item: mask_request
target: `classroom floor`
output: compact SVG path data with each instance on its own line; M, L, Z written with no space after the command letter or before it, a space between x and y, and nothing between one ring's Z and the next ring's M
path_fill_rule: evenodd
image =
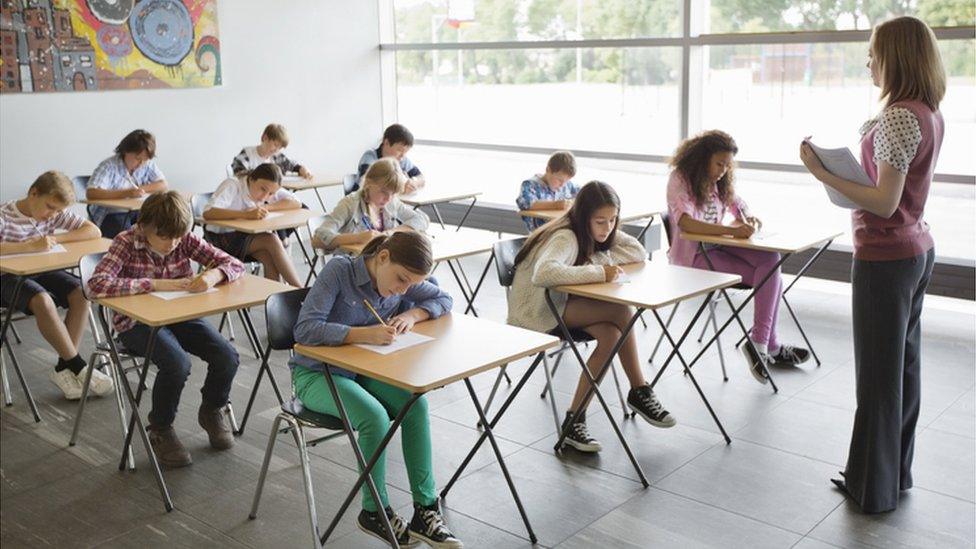
M553 453L554 429L547 402L538 397L545 380L540 368L496 430L500 445L542 546L554 547L875 547L974 547L976 506L975 308L972 303L936 298L928 301L923 317L923 395L915 455L915 488L903 494L898 511L873 517L860 514L829 483L845 461L854 409L853 371L848 286L801 280L790 299L824 362L775 371L779 394L753 381L728 337L723 339L730 381L723 382L714 350L695 372L733 439L726 446L687 378L671 367L657 392L678 421L678 426L664 431L631 419L621 425L652 485L643 489L598 406L591 406L590 429L605 447L601 454ZM247 518L276 403L269 384L263 384L256 412L232 451L212 452L195 418L205 367L195 359L176 425L195 462L191 467L164 473L177 509L166 514L140 443L136 442L137 471L118 472L120 429L112 398L90 401L78 446L67 446L77 405L64 401L47 377L55 358L29 320L18 324L24 343L15 347L45 421L34 423L11 370L14 405L0 412L0 543L5 547L306 547L310 544L298 455L290 436L279 437L257 520ZM468 547L527 547L529 542L503 478L486 445L447 498L447 522ZM474 409L462 383L429 394L437 482L442 487L477 437ZM319 522L325 527L356 477L353 456L345 437L310 448ZM387 453L390 499L409 520L410 495L398 440ZM237 344L243 360L231 397L240 416L259 366L237 324ZM358 502L347 513L330 542L335 547L383 547L355 527ZM506 298L491 272L476 302L483 317L504 321ZM568 359L555 376L558 404L565 407L580 370ZM659 331L637 325L642 357L648 356ZM785 313L780 320L781 340L798 343L799 335ZM272 357L277 378L287 387L286 353ZM483 402L495 377L493 372L474 379ZM475 277L487 258L483 256L464 260L466 272ZM602 387L618 418L622 415L610 379ZM442 267L436 273L443 286L458 294L448 270ZM682 327L693 307L686 306L675 321ZM254 309L257 326L263 338L263 314ZM693 353L699 345L690 337L685 353Z

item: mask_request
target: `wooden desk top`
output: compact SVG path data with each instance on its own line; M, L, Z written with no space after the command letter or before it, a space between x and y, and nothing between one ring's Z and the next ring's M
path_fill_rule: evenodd
M654 206L633 208L627 207L623 209L623 214L619 216L619 222L624 223L644 219L658 215L666 211L666 206L658 207ZM517 213L521 216L540 219L549 221L565 214L569 210L563 209L558 210L521 210Z
M205 293L166 301L150 294L146 294L96 299L95 302L151 326L162 326L244 308L263 304L270 295L296 289L289 285L249 274L245 274L234 282L217 285L217 292Z
M302 208L271 213L280 213L283 214L272 219L252 220L239 219L229 220L202 220L207 226L218 226L232 229L249 234L256 234L285 229L290 229L304 226L309 219L317 214L307 209Z
M66 252L40 255L12 255L0 257L0 272L24 276L37 274L74 267L78 265L80 258L88 254L106 252L110 246L112 241L105 238L61 244L65 247Z
M434 340L389 354L383 355L351 345L332 347L295 345L295 351L300 354L416 393L423 393L557 346L560 342L556 337L470 316L449 314L435 320L418 323L414 331L436 338Z
M339 186L343 184L343 177L327 176L323 177L315 176L310 180L306 180L302 178L295 179L290 176L286 176L282 181L281 187L293 191L297 191L334 186Z
M81 203L93 206L98 206L115 209L129 211L136 211L140 209L145 200L150 195L146 195L140 198L110 199L99 199L91 200L83 198L78 201ZM192 196L190 193L183 192L179 193L189 202Z
M426 187L408 195L401 195L400 198L403 203L412 206L420 206L474 198L481 195L482 191L445 188L430 188Z
M697 242L742 248L790 254L819 246L842 235L842 232L807 228L800 230L781 230L777 229L764 233L760 232L747 239L743 239L726 236L705 235L682 232L680 237L686 240Z
M447 231L441 231L428 234L431 240L434 261L438 262L451 260L482 253L490 252L499 239L495 234L485 231L458 233ZM360 254L365 246L364 244L340 246L342 250L355 255Z
M603 283L560 286L554 290L573 295L648 309L656 309L716 290L738 284L742 277L738 275L671 265L661 261L647 262L620 266L631 276L631 281L624 283Z

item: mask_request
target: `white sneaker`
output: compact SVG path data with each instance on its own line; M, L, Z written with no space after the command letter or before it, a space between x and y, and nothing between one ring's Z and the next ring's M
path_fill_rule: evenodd
M62 391L67 400L80 400L82 391L82 385L78 380L75 374L69 369L64 369L60 371L53 371L50 376L51 381L55 383Z
M111 393L114 389L114 384L112 378L98 369L94 367L92 374L90 385L90 394L97 396L103 396ZM83 389L88 370L93 367L89 364L75 376L80 386Z

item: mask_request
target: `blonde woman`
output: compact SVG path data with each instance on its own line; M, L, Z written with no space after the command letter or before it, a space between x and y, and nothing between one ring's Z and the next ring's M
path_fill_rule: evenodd
M895 510L901 490L912 488L911 468L920 400L920 321L923 299L934 266L934 243L923 215L944 132L944 120L938 109L946 88L945 72L934 33L920 19L899 16L876 27L870 40L868 65L874 84L880 88L884 107L878 117L862 126L861 163L877 187L865 187L829 174L805 142L800 146L800 157L813 176L846 196L860 207L852 212L854 259L852 271L852 295L857 407L849 455L843 478L831 480L868 514Z
M382 158L371 165L364 175L362 188L344 197L328 215L322 225L316 230L313 245L330 252L343 245L365 244L378 236L400 230L425 231L429 225L429 218L424 213L404 205L398 197L404 190L408 178L393 158Z

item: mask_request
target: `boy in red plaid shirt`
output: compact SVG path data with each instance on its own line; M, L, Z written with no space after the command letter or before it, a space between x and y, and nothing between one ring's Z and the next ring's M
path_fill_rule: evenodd
M115 237L108 252L98 265L88 283L89 292L94 297L107 297L176 290L203 292L222 282L235 280L244 273L244 264L189 232L193 222L190 207L178 192L170 191L151 195L141 207L137 225ZM192 463L192 458L176 435L173 424L183 387L190 372L191 365L188 353L198 356L208 364L208 372L201 392L203 396L197 421L208 433L211 446L219 451L233 447L233 437L225 412L231 386L239 364L239 356L234 347L205 319L195 319L160 328L156 334L151 360L159 368L152 391L152 406L149 415L149 438L160 463L167 467L182 467ZM120 314L114 314L113 325L121 341L130 352L145 356L151 327ZM191 261L210 268L196 277Z

